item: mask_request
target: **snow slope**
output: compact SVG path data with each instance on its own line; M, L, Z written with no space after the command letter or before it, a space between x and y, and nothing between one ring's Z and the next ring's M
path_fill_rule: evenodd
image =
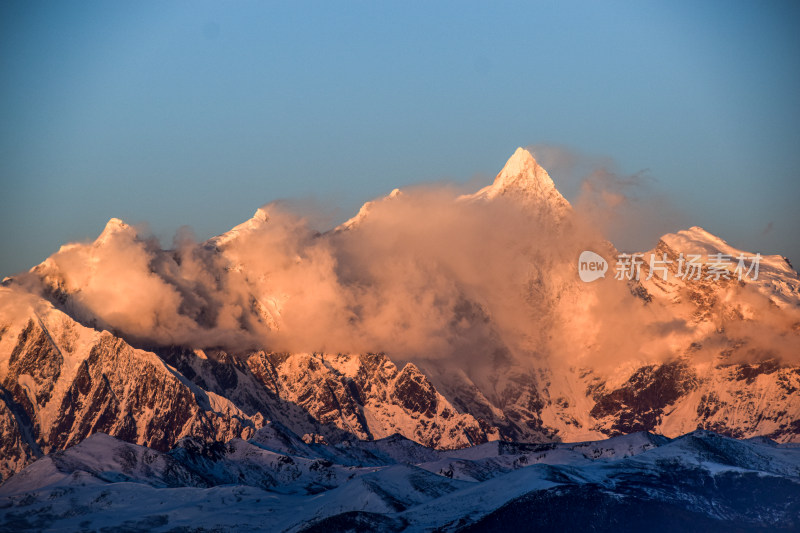
M319 445L317 458L277 454L241 440L202 448L182 444L165 454L98 434L67 450L42 458L0 487L0 527L21 531L32 530L125 529L129 531L172 531L176 528L202 528L220 531L315 531L357 528L388 531L457 531L486 528L518 528L522 516L530 528L553 525L553 520L571 520L564 530L625 531L640 527L641 513L598 514L602 508L585 506L587 502L602 501L608 510L644 508L653 531L667 531L667 526L690 530L736 528L742 531L791 530L800 524L800 450L766 441L739 441L705 431L697 431L673 440L642 433L595 442L541 446L493 442L459 451L419 450L409 457L409 441L398 437L375 442L384 462L371 466L342 465L325 458L347 453L343 448ZM414 464L413 460L437 457L454 467L434 473L431 462Z

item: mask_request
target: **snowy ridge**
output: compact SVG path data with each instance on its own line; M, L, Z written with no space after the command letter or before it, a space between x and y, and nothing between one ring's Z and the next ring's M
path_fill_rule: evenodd
M269 222L270 218L269 214L266 209L266 205L258 208L252 217L246 221L236 226L224 234L208 239L207 244L212 247L223 248L230 243L245 236L249 233L257 231L262 227Z
M661 260L661 253L668 253L668 257L677 259L678 254L683 253L685 258L692 254L700 255L703 262L710 261L719 253L727 257L730 263L725 265L730 277L738 279L738 275L734 271L739 262L738 258L743 257L745 269L742 276L745 282L756 287L760 293L766 296L778 307L800 307L800 280L797 273L786 258L778 255L769 255L759 254L757 279L753 280L756 275L755 269L750 275L745 275L751 267L755 253L749 252L735 248L722 239L697 226L685 230L662 236L659 244L655 249L645 253L646 258L653 252ZM673 276L673 284L661 283L661 290L674 292L676 282Z
M335 228L333 231L336 232L353 229L359 226L370 214L377 204L395 199L399 197L404 193L398 189L393 189L390 194L378 200L369 201L363 204L356 215Z
M797 528L800 505L800 450L766 441L739 441L700 430L673 440L642 433L597 442L543 445L492 443L451 453L421 448L409 457L409 442L401 438L339 446L314 445L309 456L276 453L259 447L256 440L203 445L187 439L167 453L129 444L99 434L70 449L42 458L0 487L0 527L22 530L36 529L117 528L156 531L201 527L222 531L261 529L266 520L275 531L307 531L358 527L388 531L462 531L519 527L520 515L530 527L606 531L640 528L645 516L657 531L673 529L724 529L734 524L741 530ZM609 496L613 498L603 505L608 514L585 514L585 503ZM647 510L644 516L623 512L629 505ZM282 440L297 442L298 438L284 433ZM379 447L383 453L366 457ZM360 460L371 466L352 465Z

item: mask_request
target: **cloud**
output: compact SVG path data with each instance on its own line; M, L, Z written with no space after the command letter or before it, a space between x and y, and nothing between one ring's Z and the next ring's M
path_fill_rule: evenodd
M349 230L318 232L320 218L303 217L284 203L266 205L254 219L236 228L224 241L197 242L189 228L180 229L168 251L123 224L112 224L95 243L67 245L19 282L62 303L85 322L113 330L139 344L176 344L199 348L220 347L236 353L258 348L276 351L388 352L398 359L456 361L462 369L490 369L500 360L533 368L544 364L556 369L591 367L610 373L627 361L656 362L680 355L704 333L691 324L693 305L642 300L633 285L613 279L612 273L588 285L579 281L576 258L586 249L612 260L616 251L606 237L620 219L631 225L644 214L635 190L648 180L643 174L623 177L601 167L584 178L574 212L561 220L542 219L538 206L501 197L488 201L459 201L461 191L448 185L418 186L370 206L368 215ZM727 318L722 309L716 320L732 338L746 338L753 347L764 346L784 357L797 345L797 336L785 336L794 318L772 309L760 295L742 292L742 300L766 328Z

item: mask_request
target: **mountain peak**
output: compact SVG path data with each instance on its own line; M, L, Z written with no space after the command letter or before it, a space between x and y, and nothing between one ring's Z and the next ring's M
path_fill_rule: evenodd
M362 205L362 206L356 215L340 225L333 229L335 232L339 232L357 227L359 225L364 221L375 206L383 202L396 199L402 196L403 192L399 189L395 188L385 197L369 201Z
M519 147L509 159L501 171L495 179L493 186L500 190L504 190L510 187L516 187L526 189L533 188L539 190L547 190L555 188L554 183L544 168L539 164L531 153L526 149Z
M508 160L492 184L471 195L461 197L468 200L483 199L491 199L501 196L509 196L517 198L526 203L548 206L550 211L559 217L565 214L570 208L569 204L556 188L547 171L541 166L527 149L519 147Z
M266 206L261 206L263 207L258 208L251 219L251 220L259 222L267 222L269 219L269 214L267 210L266 211Z
M105 229L104 227L104 232L109 231L125 230L130 227L130 226L120 219L113 216L106 224Z
M240 237L241 235L257 231L269 222L270 216L266 205L257 209L252 217L244 222L236 226L227 232L211 238L206 242L210 245L217 248L221 248Z
M731 246L719 237L699 226L692 226L691 228L674 233L663 235L660 240L674 250L686 253L712 254L721 252L726 254L735 255L742 252Z
M116 235L121 234L129 234L134 237L136 234L135 229L120 219L113 216L106 224L102 232L95 241L96 243L103 244Z

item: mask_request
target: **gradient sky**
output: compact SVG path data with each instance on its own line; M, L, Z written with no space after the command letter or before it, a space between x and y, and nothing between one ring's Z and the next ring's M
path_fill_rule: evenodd
M262 204L285 197L316 204L333 223L349 217L362 202L400 186L438 180L489 182L518 145L551 144L582 154L612 159L622 174L645 170L663 196L680 207L681 219L668 222L671 231L698 224L746 250L784 254L800 264L800 5L795 2L432 2L260 2L239 0L214 2L2 2L0 14L0 276L32 267L68 241L94 239L111 216L133 223L146 222L167 247L177 227L190 225L201 239L220 233L248 218Z

